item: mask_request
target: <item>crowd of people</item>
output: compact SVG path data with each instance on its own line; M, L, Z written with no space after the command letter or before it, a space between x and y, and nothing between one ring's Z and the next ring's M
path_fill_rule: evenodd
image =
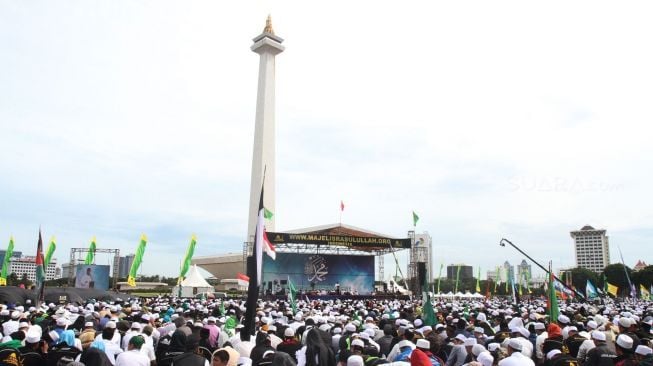
M475 301L449 300L432 304L438 318L427 317L422 300L300 300L294 312L288 301L258 301L254 335L243 335L244 299L186 299L159 297L114 302L90 301L84 304L0 304L1 341L0 346L0 365L170 366L262 366L266 365L301 366L374 366L384 364L427 366L653 366L653 352L651 348L653 317L653 302L602 300L599 304L571 302L560 306L558 319L549 319L544 301L535 299L514 304L498 299Z

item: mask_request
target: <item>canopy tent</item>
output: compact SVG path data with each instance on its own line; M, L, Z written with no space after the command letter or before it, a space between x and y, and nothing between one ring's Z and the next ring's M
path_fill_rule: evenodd
M186 278L181 282L181 297L192 297L199 293L208 292L213 292L214 290L213 286L207 282L204 278L199 272L197 265L193 265L190 269L188 274ZM179 295L179 286L175 286L172 290L172 295Z

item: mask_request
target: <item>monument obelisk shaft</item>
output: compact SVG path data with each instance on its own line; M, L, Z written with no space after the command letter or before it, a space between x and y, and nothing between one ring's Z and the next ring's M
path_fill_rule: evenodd
M253 152L247 241L253 243L256 226L261 186L263 181L263 174L265 169L264 205L271 212L275 213L275 81L275 56L284 51L283 39L275 35L272 26L269 15L263 33L253 39L254 43L251 47L252 51L260 55L254 141ZM266 224L266 228L269 232L274 230L275 217L273 216Z

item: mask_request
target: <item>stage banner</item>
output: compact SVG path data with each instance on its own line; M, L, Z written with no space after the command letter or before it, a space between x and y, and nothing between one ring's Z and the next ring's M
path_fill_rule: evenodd
M92 265L78 264L76 267L76 275L75 288L94 288L100 290L109 290L109 265Z
M338 286L342 292L354 292L362 295L371 293L374 289L375 272L374 261L374 256L336 255L288 253L277 253L275 261L265 257L263 271L263 279L276 293L278 284L286 283L288 278L299 291L321 290L332 291Z
M396 239L380 237L371 237L349 236L325 234L296 234L276 232L267 232L267 237L273 244L280 243L286 243L311 244L329 246L342 246L355 248L372 250L379 249L387 249L391 247L395 249L409 249L411 246L411 239Z

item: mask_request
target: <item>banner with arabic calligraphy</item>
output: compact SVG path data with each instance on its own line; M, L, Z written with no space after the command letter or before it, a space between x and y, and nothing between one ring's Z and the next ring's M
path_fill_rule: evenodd
M264 282L284 281L289 278L299 291L321 290L332 291L338 283L342 292L349 291L360 294L370 294L374 288L375 269L374 264L374 256L336 255L287 253L277 253L276 261L264 256L263 277Z

